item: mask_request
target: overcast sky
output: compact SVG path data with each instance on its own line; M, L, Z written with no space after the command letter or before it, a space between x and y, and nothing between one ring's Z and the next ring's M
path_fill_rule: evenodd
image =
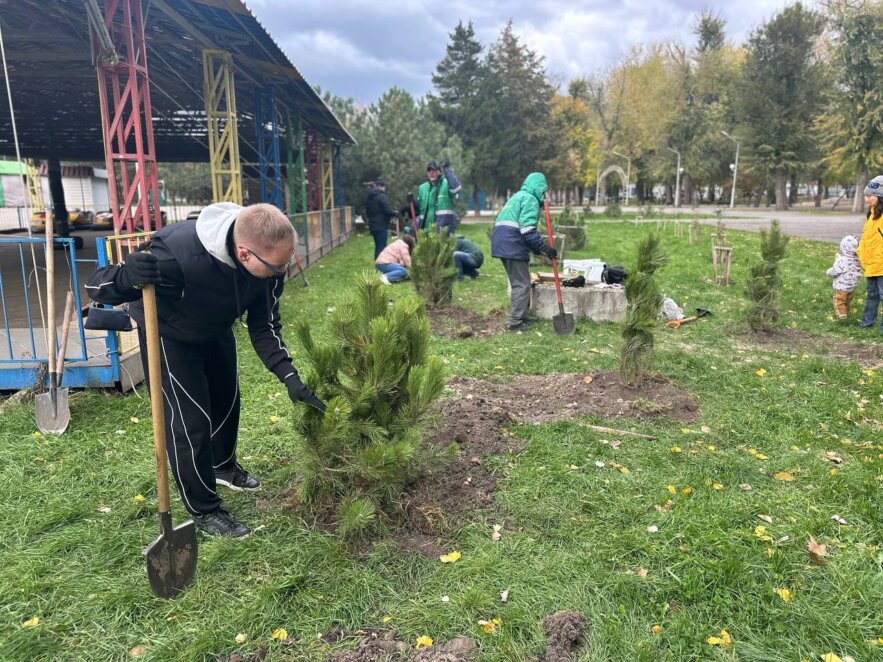
M693 44L692 29L697 13L707 8L719 13L726 19L728 40L739 43L787 2L783 0L741 0L737 3L718 0L561 0L467 0L377 0L373 2L355 0L245 0L253 12L309 82L342 97L351 97L368 105L390 87L399 86L420 97L431 90L431 75L444 54L449 34L460 20L473 22L479 41L486 46L495 40L506 21L512 18L517 36L546 58L547 71L560 82L614 66L633 46L670 39Z

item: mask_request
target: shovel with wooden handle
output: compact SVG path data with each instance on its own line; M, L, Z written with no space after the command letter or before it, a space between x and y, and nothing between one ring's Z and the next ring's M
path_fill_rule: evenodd
M696 315L678 320L671 320L666 323L666 326L678 331L682 325L688 323L695 321L703 317L711 316L712 312L709 310L701 308L696 308L697 313Z
M48 391L37 395L35 399L35 413L38 429L45 434L63 434L69 423L69 409L66 390L60 397L58 388L59 378L57 373L56 350L55 278L53 228L54 220L52 212L46 211L46 263L47 285L47 344L48 366Z
M570 335L574 333L575 329L575 321L572 313L566 313L564 310L561 286L557 264L557 259L551 259L553 271L559 314L552 317L554 332L558 335ZM554 247L553 231L548 200L544 200L544 210L547 229L548 239L550 247Z
M197 547L196 528L192 519L174 528L170 508L167 455L164 417L159 336L155 285L144 285L143 290L145 333L147 341L148 376L157 473L157 487L160 525L160 534L143 552L147 562L147 570L152 592L159 597L168 599L176 597L194 581L197 563Z
M37 425L42 432L50 434L60 435L65 432L70 423L69 394L67 388L62 388L62 382L64 370L64 364L74 302L74 294L69 291L67 295L62 326L62 333L57 356L55 360L56 370L54 374L54 401L52 391L37 395L35 401ZM54 373L50 369L50 376Z

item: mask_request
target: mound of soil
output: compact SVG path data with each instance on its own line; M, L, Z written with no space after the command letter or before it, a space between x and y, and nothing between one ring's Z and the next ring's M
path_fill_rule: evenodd
M505 324L505 313L501 310L493 310L485 315L470 311L458 306L450 306L443 308L437 308L428 311L431 329L434 334L451 338L462 339L472 337L485 337L503 331Z
M641 387L633 388L623 382L617 373L599 372L591 374L569 374L525 375L509 379L505 382L493 382L459 376L448 381L448 386L457 393L461 416L468 419L473 412L499 409L525 423L547 423L582 415L593 414L606 418L624 417L652 418L660 415L680 421L693 421L699 417L698 405L687 393L662 376L647 378Z
M435 644L429 648L418 651L412 649L398 637L394 630L382 634L375 632L367 635L359 642L355 650L338 652L328 658L325 662L468 662L474 659L477 653L477 643L472 638L458 637L442 644Z
M424 443L442 446L457 443L459 456L441 469L422 478L406 489L402 501L407 524L396 536L399 545L432 557L447 552L435 538L450 531L477 510L503 521L492 496L498 478L506 475L490 470L486 465L486 458L518 454L524 449L525 441L514 437L508 429L517 423L548 423L585 414L597 414L605 418L624 416L639 418L666 416L685 422L698 418L698 408L689 395L670 382L661 378L648 379L643 387L634 389L622 384L617 374L601 372L593 375L574 374L526 375L511 378L506 382L494 382L465 377L454 377L446 383L456 394L439 402L440 423Z
M585 644L585 631L589 622L583 613L574 611L560 611L545 618L542 622L542 628L547 638L547 644L545 652L541 657L541 662L568 662L572 659L578 648Z
M750 336L759 346L765 349L809 352L827 355L840 360L855 362L865 368L880 368L883 363L883 347L876 344L866 344L843 340L838 340L828 337L818 337L798 329L783 328L772 331L755 333ZM877 338L876 329L869 329L875 333L868 338Z

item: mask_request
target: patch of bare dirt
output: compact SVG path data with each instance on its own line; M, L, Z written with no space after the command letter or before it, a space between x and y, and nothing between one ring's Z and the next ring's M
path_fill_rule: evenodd
M541 662L570 662L579 648L585 644L585 632L588 626L588 620L583 613L575 611L560 611L545 618L542 622L542 628L547 638L546 650L540 658Z
M446 553L445 545L436 540L479 510L501 521L506 519L498 511L493 496L497 480L506 474L487 468L487 458L507 455L516 456L524 450L525 442L515 437L508 429L519 423L547 423L586 414L597 414L605 418L624 416L635 418L669 417L681 421L693 421L700 415L697 405L687 393L663 378L649 378L641 388L625 387L617 374L602 372L593 374L524 375L510 378L507 382L494 382L465 377L454 377L446 383L457 394L439 402L440 422L424 443L441 446L457 443L458 457L442 468L421 478L405 490L401 501L407 524L397 532L396 539L399 546L433 556Z
M476 641L466 637L457 637L447 642L435 644L429 648L418 651L412 648L398 637L394 631L383 632L372 632L365 635L359 642L354 650L338 652L327 658L326 662L469 662L475 659L478 649Z
M457 377L448 381L448 386L456 392L461 416L468 419L474 411L501 410L518 421L529 423L547 423L582 415L593 414L606 418L626 417L647 418L663 416L680 421L694 421L700 416L698 406L688 393L666 379L658 376L647 378L641 387L632 387L624 383L617 373L609 372L526 375L511 378L504 382L493 382L466 377Z
M486 314L477 313L458 306L430 309L428 313L432 332L438 335L459 339L474 337L479 338L495 334L504 330L505 322L505 312L499 309L495 309Z
M772 331L755 333L749 336L760 348L775 350L786 350L792 352L799 351L818 354L823 354L839 360L855 362L865 368L879 368L883 362L883 346L876 344L864 344L859 342L814 336L805 331L798 329L783 328ZM877 338L876 334L870 337Z

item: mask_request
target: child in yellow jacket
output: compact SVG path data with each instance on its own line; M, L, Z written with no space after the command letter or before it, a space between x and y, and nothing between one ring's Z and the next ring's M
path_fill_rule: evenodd
M874 178L867 186L864 191L865 201L869 209L857 252L867 283L866 301L862 319L859 326L863 328L871 327L876 323L880 302L883 297L883 175ZM881 332L883 332L883 323L881 323Z

